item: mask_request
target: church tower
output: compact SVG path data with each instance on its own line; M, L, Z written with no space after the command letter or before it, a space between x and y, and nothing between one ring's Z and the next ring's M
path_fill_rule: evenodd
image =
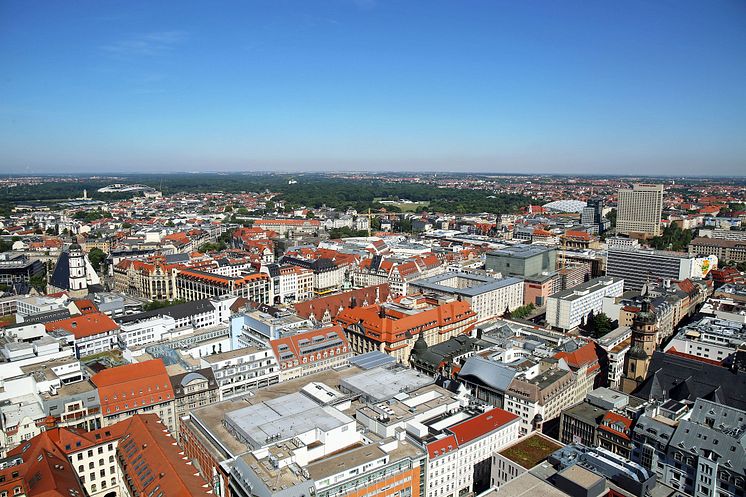
M69 248L68 264L69 272L69 293L72 298L81 298L86 296L88 292L86 274L86 263L82 248L78 243L73 243Z
M641 305L641 310L634 316L632 327L632 343L626 359L623 386L624 392L631 392L646 378L649 365L656 347L658 335L658 326L657 317L650 307L649 299L644 299Z

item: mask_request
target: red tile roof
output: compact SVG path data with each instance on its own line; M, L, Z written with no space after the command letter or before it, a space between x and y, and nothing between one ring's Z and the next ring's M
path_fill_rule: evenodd
M459 446L479 438L518 419L518 416L514 414L499 408L494 408L479 415L453 426L448 429L455 435Z
M211 486L201 478L196 467L188 463L182 456L175 440L168 433L156 414L147 414L132 417L126 433L119 442L116 452L128 463L125 467L125 475L138 495L148 495L154 492L162 492L165 497L212 495Z
M111 318L100 312L92 312L63 320L50 322L45 324L46 331L49 332L56 330L64 330L72 333L77 340L99 334L106 333L116 330L118 326Z
M104 415L108 415L133 410L166 402L174 399L174 393L164 364L161 358L147 361L120 366L104 370L94 375L91 380L98 388L102 412Z
M331 319L335 318L340 311L340 308L345 309L351 305L352 298L355 298L357 305L362 305L367 302L368 305L375 303L378 299L379 302L386 302L390 293L389 284L381 284L322 297L307 301L294 304L294 309L300 316L308 319L313 316L317 321L322 321L324 315L328 309Z

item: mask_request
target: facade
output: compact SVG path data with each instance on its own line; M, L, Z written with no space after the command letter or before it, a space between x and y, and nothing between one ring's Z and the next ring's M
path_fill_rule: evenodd
M354 355L341 326L334 326L299 333L269 341L278 363L280 372L279 382L285 381L315 373L328 369L341 367L349 365L349 359Z
M23 255L10 256L6 253L0 255L0 284L10 286L19 283L24 283L28 284L32 278L37 278L42 276L44 272L44 265L39 259L32 259Z
M521 244L507 247L487 253L485 267L488 271L492 271L507 276L530 277L539 275L546 272L554 272L556 269L556 250L545 246Z
M276 232L279 236L290 235L312 235L318 232L321 227L320 221L315 219L261 219L254 222L254 227Z
M572 288L555 293L547 299L546 316L547 322L550 326L564 330L570 330L580 325L582 321L591 311L595 314L602 311L605 297L617 297L622 295L624 287L624 280L614 277L599 277Z
M270 290L269 279L266 274L257 273L236 277L223 276L196 270L186 269L178 272L176 279L176 293L178 298L190 301L220 297L227 294L245 298L255 302L267 304L270 300Z
M169 301L177 298L175 278L179 268L177 264L168 264L161 260L145 261L125 259L113 266L114 290L136 297L160 301Z
M217 382L221 399L228 399L249 394L257 389L278 383L280 378L280 370L277 361L271 348L251 347L247 347L239 349L205 356L199 360L203 368L209 367L212 371Z
M335 322L344 328L353 351L357 354L378 350L393 356L401 363L407 363L413 346L418 336L422 335L429 346L440 343L460 334L470 334L477 320L477 316L467 302L459 301L443 302L423 297L409 297L399 299L397 303L377 304L346 309L337 315Z
M688 247L688 253L694 255L705 256L714 255L720 260L726 262L734 261L735 262L746 262L746 240L735 240L720 238L699 237L692 240Z
M472 309L477 315L478 322L482 322L502 315L506 310L512 311L523 305L523 297L524 283L520 279L511 277L499 279L488 276L464 273L449 272L432 277L415 280L409 285L409 294L435 294L442 297L453 297L469 303Z
M175 414L178 424L181 417L198 408L213 404L222 400L219 388L212 369L208 368L203 368L193 371L185 372L170 376L171 384L174 392L175 404ZM178 439L178 430L176 435Z
M261 266L261 272L269 276L271 285L270 292L271 303L275 304L292 303L307 300L314 296L314 274L312 270L292 265L269 264Z
M620 189L618 193L618 201L616 229L617 233L626 235L635 234L642 234L646 237L658 236L661 232L661 218L663 203L663 185L657 184L634 184L631 189Z
M719 261L715 255L700 256L683 253L635 248L615 248L608 251L607 270L607 275L624 279L625 283L625 290L640 290L647 284L651 284L688 279L704 279L712 269L716 268Z

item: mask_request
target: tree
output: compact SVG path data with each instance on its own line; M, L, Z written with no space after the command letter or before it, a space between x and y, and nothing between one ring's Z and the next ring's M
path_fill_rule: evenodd
M613 329L614 325L612 320L604 313L600 313L594 316L593 326L594 330L594 337L599 338L607 334Z
M306 215L306 218L309 219L314 219L315 217L315 216L314 212L309 210Z
M88 254L88 258L92 266L96 272L101 272L101 265L103 261L107 258L107 254L102 250L96 247L95 247L90 250Z
M612 209L605 215L606 219L608 219L612 228L616 228L617 216L617 211L616 209Z

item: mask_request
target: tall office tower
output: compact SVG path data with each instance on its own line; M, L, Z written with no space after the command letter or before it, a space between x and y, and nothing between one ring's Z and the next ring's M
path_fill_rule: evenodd
M626 235L637 234L647 237L659 236L660 232L663 197L663 184L634 184L632 189L619 189L618 196L617 223L616 225L617 233Z
M598 198L595 199L588 199L586 207L583 208L581 215L581 224L588 225L599 225L599 232L603 231L603 200Z

